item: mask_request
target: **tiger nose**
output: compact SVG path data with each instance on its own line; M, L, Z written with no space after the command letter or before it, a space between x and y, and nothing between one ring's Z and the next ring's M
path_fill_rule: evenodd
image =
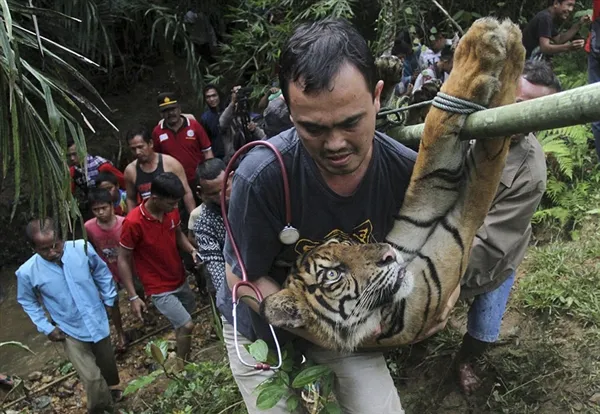
M396 261L396 254L394 250L393 250L391 246L389 246L385 251L382 256L380 260L377 262L377 266L382 267L386 266Z

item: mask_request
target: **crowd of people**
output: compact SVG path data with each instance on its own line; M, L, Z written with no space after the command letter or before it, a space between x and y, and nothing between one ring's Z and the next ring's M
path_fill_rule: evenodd
M248 90L234 86L228 103L214 84L203 89L207 109L199 119L183 112L177 96L171 92L158 95L157 106L161 118L152 130L141 126L128 131L125 138L135 159L121 172L103 157L88 155L83 163L75 141L68 144L67 154L74 190L84 194L82 202L93 216L84 223L89 242L66 242L51 217L29 221L25 235L36 253L17 270L18 301L41 333L62 344L86 390L88 413L114 412L114 402L121 398L115 355L128 347L118 306L119 290L124 290L132 313L142 321L150 303L169 320L175 330L177 362L180 368L189 356L197 296L188 283L185 271L204 266L207 288L215 297L223 325L223 334L233 374L249 413L257 413L255 387L274 373L245 367L236 354L251 362L252 358L243 346L259 338L268 339L267 328L254 301L244 298L237 310L238 350L234 342L231 287L242 277L239 265L221 215L221 194L225 191L226 209L248 276L266 296L279 290L299 250L281 245L278 236L282 223L281 174L276 158L266 149L255 149L236 166L235 173L225 178L226 164L236 150L249 141L268 139L281 151L290 179L294 224L304 239L322 241L334 229L347 233L367 220L372 224L368 240L383 240L401 204L418 153L374 129L383 83L376 78L375 63L364 38L347 21L328 19L299 26L282 49L278 85L267 87L258 107L263 116L258 118L248 107ZM456 375L463 392L472 393L481 383L472 364L498 337L508 297L531 236L531 218L546 188L546 167L543 151L533 132L513 137L502 179L490 211L473 244L470 261L463 281L462 298L470 301L467 330L456 359ZM335 393L344 413L403 413L402 403L381 352L342 354L320 348L299 328L285 337L303 338L305 355L336 372ZM559 92L561 87L547 56L583 47L580 41L570 41L589 16L565 33L559 35L554 25L570 16L574 0L554 1L525 27L523 40L528 59L518 85L518 102ZM440 35L424 50L401 38L392 52L404 58L404 72L396 93L414 93L432 82L443 83L452 69L453 42ZM585 45L590 57L590 82L598 79L597 44L593 34ZM288 412L283 399L269 413ZM118 338L114 348L110 340L109 318ZM593 22L598 19L600 1L594 1ZM598 123L593 128L598 145Z

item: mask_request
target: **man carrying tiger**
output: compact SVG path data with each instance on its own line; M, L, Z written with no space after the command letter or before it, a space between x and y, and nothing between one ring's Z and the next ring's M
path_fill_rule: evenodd
M468 267L463 278L460 299L474 298L468 313L467 332L464 336L461 348L456 359L457 373L460 387L466 394L470 394L480 386L481 382L475 373L472 362L484 353L490 343L495 342L499 336L501 323L511 288L515 278L517 268L523 259L528 246L532 230L530 222L546 188L546 167L544 151L534 134L513 136L499 187L491 208L474 240ZM544 60L528 60L525 65L517 90L517 102L538 98L561 91L561 86L550 65Z
M381 352L347 352L375 337L379 345L407 343L427 336L431 328L453 305L474 234L483 221L497 187L508 146L506 138L476 146L465 163L463 144L457 138L465 118L437 110L428 120L415 168L415 153L374 129L383 82L376 79L374 62L364 39L346 21L328 20L300 26L282 50L279 79L295 127L271 139L282 154L290 180L293 225L300 230L301 239L293 246L283 247L277 238L285 217L281 171L272 152L259 147L251 151L236 170L229 207L229 220L249 277L266 298L261 313L305 342L303 353L317 363L327 365L337 375L333 390L344 413L403 413L400 400ZM486 105L494 106L514 102L514 93L524 54L517 26L486 18L464 37L456 55L457 74L446 85L448 93ZM224 334L233 373L250 413L257 413L254 388L273 373L249 370L237 360L230 319L224 323ZM269 340L264 321L258 316L259 306L248 299L253 325L238 348L244 359L252 359L241 345L259 337ZM241 272L228 237L225 247L227 290L240 280ZM271 413L285 413L284 398ZM254 296L250 290L240 288L239 294ZM298 267L289 272L299 255ZM329 248L335 244L349 248Z

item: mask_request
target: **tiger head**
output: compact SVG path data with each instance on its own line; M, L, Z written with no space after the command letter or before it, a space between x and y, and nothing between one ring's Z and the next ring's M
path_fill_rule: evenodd
M412 276L406 271L404 262L398 251L384 243L363 245L332 240L311 250L298 258L282 290L265 298L261 304L260 313L273 326L285 328L303 328L327 343L335 343L340 350L353 350L365 339L378 333L381 329L381 310L386 306L410 293L413 285Z

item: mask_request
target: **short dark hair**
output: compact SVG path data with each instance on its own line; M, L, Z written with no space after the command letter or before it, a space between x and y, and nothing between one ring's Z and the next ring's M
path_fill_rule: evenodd
M411 54L413 49L412 48L411 44L410 44L403 40L399 40L401 41L396 41L393 46L391 52L391 54L396 56L400 54L406 55L410 55Z
M95 181L96 185L97 186L98 186L103 182L109 182L116 186L118 186L118 180L116 176L112 173L107 171L100 171L96 177Z
M216 85L212 84L207 84L203 89L203 97L209 90L213 89L217 91L217 93L219 96L220 98L220 91L217 87Z
M113 203L111 195L109 191L105 189L97 188L91 188L88 195L88 200L90 208L95 206L93 205L108 203L106 204L112 205Z
M150 132L149 129L142 125L140 125L129 129L126 133L126 142L129 143L135 136L140 135L146 143L150 143L152 141L152 137Z
M184 197L185 191L182 183L178 176L172 172L164 172L154 177L151 183L151 194L158 197L174 199L178 199Z
M75 142L73 138L69 138L68 137L67 142L66 148L69 148L75 144Z
M548 0L547 3L548 3L548 7L553 6L555 2L559 2L557 3L561 4L563 3L568 0Z
M40 233L46 234L54 231L56 237L59 235L57 226L53 218L49 217L42 218L44 219L37 218L30 220L26 226L25 231L27 240L33 244L34 242L33 240L36 235Z
M222 159L216 158L212 158L207 160L206 160L199 164L196 170L196 179L198 183L202 180L213 180L217 178L226 168L225 164Z
M454 50L453 50L451 45L446 44L442 49L440 52L440 60L447 61L452 59L454 54Z
M559 79L555 74L550 64L543 60L530 60L525 61L522 77L529 82L535 85L548 87L558 92L562 91L562 86Z
M328 18L312 23L305 23L297 27L282 49L279 65L279 81L285 101L289 103L289 84L301 80L304 93L319 92L330 87L331 82L344 64L348 63L354 66L363 76L369 90L373 95L377 83L375 62L366 41L350 23L343 19Z

